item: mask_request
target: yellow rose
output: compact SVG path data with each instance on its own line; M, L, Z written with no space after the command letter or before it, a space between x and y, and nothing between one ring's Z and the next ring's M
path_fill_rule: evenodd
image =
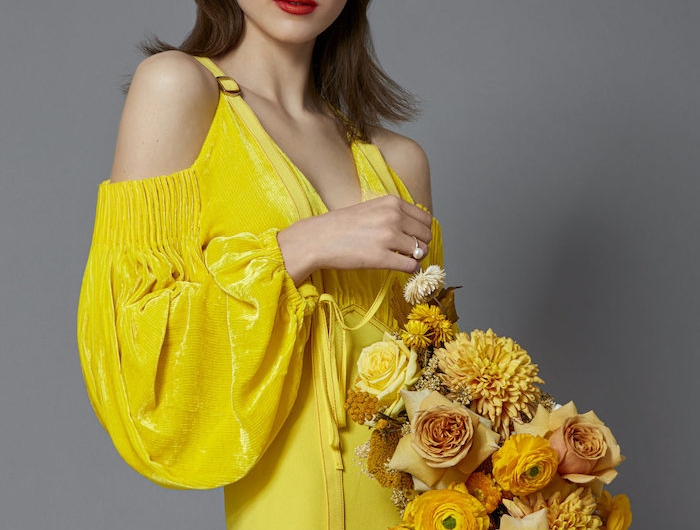
M524 496L536 492L549 484L556 474L558 463L557 453L545 438L526 434L514 434L504 442L503 446L492 456L494 478L501 487L517 496Z
M557 452L559 456L559 473L568 480L579 483L589 482L595 478L600 478L602 482L609 483L617 473L612 469L622 461L619 447L609 428L591 411L582 415L575 415L564 419L562 424L549 435L550 444Z
M376 397L378 401L377 406L384 409L385 414L394 416L403 409L403 402L400 391L415 383L418 377L418 365L416 352L407 348L402 342L385 333L383 341L375 343L363 349L357 361L358 375L355 385L357 389L364 391Z
M483 505L475 498L468 493L464 484L455 484L446 489L428 491L418 496L409 503L404 513L403 521L416 530L485 530L489 528L490 520Z

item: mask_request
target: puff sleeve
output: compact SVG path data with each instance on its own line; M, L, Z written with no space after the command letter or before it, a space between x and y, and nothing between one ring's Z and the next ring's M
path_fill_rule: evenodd
M93 240L88 258L78 308L78 346L88 394L97 415L122 457L138 472L163 486L179 488L213 488L238 480L257 462L280 428L292 406L300 378L303 352L310 333L310 318L319 295L309 283L297 288L285 270L274 228L258 234L243 233L227 237L215 237L204 246L199 240L200 197L193 168L175 174L145 180L100 184Z

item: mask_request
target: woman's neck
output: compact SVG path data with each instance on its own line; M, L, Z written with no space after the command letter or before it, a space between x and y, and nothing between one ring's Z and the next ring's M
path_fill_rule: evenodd
M291 113L317 107L318 103L311 74L311 62L313 50L313 42L298 44L282 44L244 34L237 48L215 59L225 73L235 79L240 86L245 96L246 91L254 93L256 97L277 103Z

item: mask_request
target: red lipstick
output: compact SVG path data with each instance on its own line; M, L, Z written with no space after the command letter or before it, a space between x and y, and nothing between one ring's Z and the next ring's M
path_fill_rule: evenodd
M287 13L294 15L307 15L314 11L318 4L313 0L275 0L275 4L281 9Z

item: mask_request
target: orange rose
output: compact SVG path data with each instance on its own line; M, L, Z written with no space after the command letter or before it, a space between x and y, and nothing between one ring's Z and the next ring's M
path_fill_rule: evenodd
M608 484L616 474L612 468L619 464L622 460L619 447L609 428L591 411L585 414L572 416L564 420L560 427L553 431L549 438L550 444L557 452L559 456L559 473L572 482L583 483L589 482L597 477Z
M477 415L463 406L454 403L438 392L425 389L420 391L402 391L407 413L411 424L411 432L402 437L388 465L390 469L408 473L413 476L415 489L422 491L430 489L444 489L454 482L464 482L474 470L498 448L499 435L480 422Z
M595 479L607 485L617 476L616 467L624 460L620 448L611 431L591 410L580 416L574 403L570 402L549 412L540 405L532 421L528 423L515 425L515 432L519 434L525 433L543 436L549 439L551 446L556 450L560 460L559 472L567 481L580 484L592 483Z
M556 474L558 462L557 454L545 438L526 434L514 434L504 442L503 446L492 456L494 478L501 487L517 496L524 496L536 492L549 484Z
M449 404L418 412L411 423L412 433L412 446L419 455L424 458L429 467L441 468L453 466L463 459L471 447L474 430L474 426L465 406L454 404Z

